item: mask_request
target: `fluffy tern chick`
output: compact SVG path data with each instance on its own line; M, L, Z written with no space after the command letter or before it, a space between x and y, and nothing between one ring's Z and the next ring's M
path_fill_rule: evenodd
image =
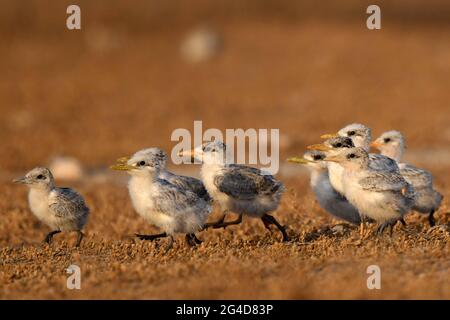
M359 213L353 205L349 203L347 199L336 191L331 184L329 178L327 164L332 164L324 161L326 154L320 151L306 151L302 158L295 157L287 159L289 162L303 164L308 168L311 174L310 177L310 184L320 206L334 217L354 224L359 224L361 221Z
M189 190L195 193L200 197L207 201L212 201L212 200L202 182L202 181L193 177L178 175L174 174L170 172L166 169L167 159L167 155L164 150L156 147L144 149L136 153L135 156L143 155L147 155L151 156L154 160L158 162L158 167L160 168L160 172L159 177L183 189ZM130 158L128 157L124 157L117 159L118 163L126 164Z
M332 137L326 140L321 144L316 144L306 147L311 150L322 151L327 155L331 155L335 154L339 152L344 148L350 148L354 147L352 140L350 138L337 136L338 137ZM329 180L334 189L343 196L344 192L342 181L343 168L339 163L329 162L327 164L328 170Z
M202 162L201 174L202 180L208 192L212 198L220 204L223 212L222 218L217 222L210 225L218 228L241 223L243 215L260 218L264 224L266 228L270 230L270 225L275 225L281 233L284 241L288 241L289 239L284 227L272 216L268 214L278 207L284 188L283 184L275 179L272 175L265 173L259 169L242 165L228 163L230 158L225 143L218 141L212 141L199 146L193 150L181 152L180 155L194 158ZM228 212L238 213L239 217L234 221L224 222L225 217Z
M400 169L400 174L412 185L416 194L414 205L412 209L420 213L428 214L428 219L431 226L435 225L434 213L440 207L443 197L439 192L434 189L433 184L433 177L430 172L416 167L406 163L400 163L405 149L405 140L402 134L398 131L393 130L384 133L371 144L371 146L379 150L381 154L396 160Z
M343 185L346 198L357 208L361 216L361 220L368 218L372 219L379 223L378 233L381 234L386 227L390 227L390 232L397 221L401 221L404 214L410 210L414 202L414 192L412 187L399 173L376 170L372 169L369 165L370 160L366 151L362 148L352 148L348 149L343 149L340 153L325 157L325 161L336 162L343 166L344 170L342 178Z
M343 137L347 137L351 139L353 143L354 147L361 147L368 153L370 149L370 145L372 137L370 128L362 124L355 123L346 126L338 131L336 134L326 134L321 137L326 139L339 136ZM369 154L370 158L370 165L372 169L393 172L398 172L399 170L397 163L390 158L380 154Z
M337 136L326 139L322 144L317 144L306 147L311 150L317 150L326 152L329 156L341 151L343 148L350 148L355 147L353 140L351 138L343 136ZM394 160L379 154L368 153L370 169L393 172L399 172L399 168ZM343 169L340 164L331 162L328 166L330 181L332 185L339 193L343 194L342 177Z
M196 238L195 232L202 230L205 222L211 211L211 206L209 202L189 189L183 188L160 177L161 170L163 169L161 160L159 156L153 152L153 149L146 149L135 153L125 164L123 161L111 166L111 169L126 171L131 175L128 185L129 192L133 206L137 213L147 221L161 229L164 233L153 235L146 235L136 234L137 237L144 240L152 240L168 236L169 240L165 250L169 250L173 245L173 236L177 233L182 233L186 235L186 240L187 244L193 246L201 242Z
M29 187L28 200L30 208L34 215L42 222L52 229L43 241L50 244L54 235L61 232L69 232L74 231L78 234L76 246L80 246L83 236L82 230L88 220L89 210L82 196L70 188L61 188L55 186L53 176L49 169L41 167L36 167L30 171L22 178L13 181L17 183L25 184Z

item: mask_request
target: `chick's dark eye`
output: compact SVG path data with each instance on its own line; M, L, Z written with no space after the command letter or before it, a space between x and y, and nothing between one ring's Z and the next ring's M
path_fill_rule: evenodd
M138 166L143 166L147 163L144 161L139 161L138 164Z
M392 140L389 138L385 138L384 141L386 143L388 143Z
M336 146L337 148L341 148L342 147L342 143L337 143Z
M40 174L37 176L37 179L41 179L39 180L45 179L44 175Z
M356 155L353 153L352 153L348 155L348 158L356 158Z
M348 136L351 136L355 135L355 131L349 131L348 134Z
M323 158L319 155L316 155L312 158L315 160L320 160Z

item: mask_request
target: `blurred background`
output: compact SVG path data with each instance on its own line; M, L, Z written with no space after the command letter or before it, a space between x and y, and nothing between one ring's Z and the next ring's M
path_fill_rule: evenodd
M305 145L316 142L322 133L333 132L351 122L361 122L371 127L375 136L386 130L397 128L406 134L410 159L415 157L426 165L448 165L450 157L450 2L409 0L377 1L382 13L382 29L374 32L366 28L366 9L373 1L251 0L173 0L87 1L3 0L0 13L0 136L1 144L0 175L27 170L34 166L47 164L58 156L69 156L90 168L105 167L117 158L147 146L160 146L169 151L176 144L170 141L171 132L177 128L193 129L193 120L203 120L203 128L279 128L281 135L281 160L303 152ZM81 7L82 30L69 31L66 27L66 7L74 3Z

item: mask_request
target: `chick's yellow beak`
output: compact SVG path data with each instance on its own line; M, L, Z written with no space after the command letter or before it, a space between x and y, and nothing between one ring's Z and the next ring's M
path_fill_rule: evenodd
M332 148L327 146L323 144L314 144L306 147L308 148L306 149L310 150L327 151L333 150L332 149Z
M131 166L124 164L114 164L116 165L112 165L111 164L110 169L120 171L129 171L135 168L132 166Z
M128 171L136 168L127 164L129 157L122 157L116 160L117 163L113 165L110 166L110 169L120 171Z
M130 158L128 157L120 157L122 158L118 158L116 161L117 163L121 163L126 164Z
M313 162L309 160L302 157L291 157L287 159L288 162L302 164L307 164L311 162Z

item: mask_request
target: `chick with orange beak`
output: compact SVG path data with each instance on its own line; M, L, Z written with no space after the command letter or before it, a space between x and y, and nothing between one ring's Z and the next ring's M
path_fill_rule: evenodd
M370 149L370 145L372 137L370 128L362 124L356 123L348 125L341 129L335 134L329 134L323 135L320 137L327 139L335 137L347 137L351 139L354 147L361 147L368 153ZM369 153L370 161L370 165L373 169L378 170L396 172L400 171L395 161L383 155Z
M392 234L392 229L396 222L402 220L404 215L410 210L414 202L414 192L412 187L399 173L386 171L375 170L370 167L370 161L368 153L362 148L347 148L335 154L327 156L324 160L337 163L343 167L342 182L345 196L351 204L357 208L361 216L362 221L368 218L380 223L376 233L381 234L388 226Z
M327 155L331 155L343 149L355 147L354 140L350 137L354 135L351 131L348 135L337 135L329 138L320 144L311 145L307 147L310 150L317 150L325 152ZM370 167L375 170L394 172L398 172L399 170L397 165L394 160L382 155L370 153L368 154ZM344 196L344 192L341 180L342 180L343 169L342 166L336 163L330 162L328 166L330 181L335 190Z
M381 154L392 158L397 162L400 170L400 174L412 185L416 194L413 210L423 214L428 214L428 219L430 226L435 226L435 221L434 214L439 208L443 198L442 194L435 190L433 184L433 177L431 173L425 170L406 163L402 163L401 160L405 150L405 140L402 134L398 131L393 130L384 133L373 142L371 146L379 150Z
M222 141L217 141L208 142L201 145L192 150L181 152L179 155L190 158L194 158L202 163L201 172L201 178L210 196L221 206L222 212L221 220L207 225L216 228L220 228L242 223L242 215L257 218L259 217L269 231L271 225L275 225L282 235L283 241L288 241L289 238L284 227L269 213L277 209L284 189L283 184L271 175L264 172L259 169L233 163L230 154L227 150L227 147ZM224 222L225 216L230 212L238 214L238 218L234 221Z

